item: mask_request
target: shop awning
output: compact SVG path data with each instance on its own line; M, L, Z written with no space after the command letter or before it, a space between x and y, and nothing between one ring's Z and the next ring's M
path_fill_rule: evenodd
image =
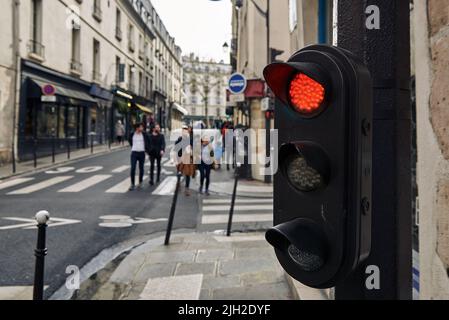
M177 110L185 116L189 115L188 114L188 111L184 108L178 104L176 103L174 103L173 106L174 109Z
M137 104L136 103L137 108L146 113L151 114L153 113L150 109L141 105Z
M97 101L91 96L88 93L71 88L69 88L42 80L34 78L29 78L29 79L33 84L38 86L39 87L41 92L43 87L50 84L54 86L56 89L55 95L60 97L78 100L84 102L90 103L93 104L97 104Z

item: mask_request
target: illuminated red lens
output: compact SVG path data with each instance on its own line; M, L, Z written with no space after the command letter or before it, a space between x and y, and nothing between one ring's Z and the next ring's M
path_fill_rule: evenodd
M316 81L304 74L298 73L290 83L290 100L293 106L298 112L306 114L314 113L315 111L319 109L324 100L325 94L325 89L320 83Z

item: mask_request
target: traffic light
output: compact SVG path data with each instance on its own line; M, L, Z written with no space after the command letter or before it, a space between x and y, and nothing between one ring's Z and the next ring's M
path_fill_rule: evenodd
M290 275L305 285L316 288L331 288L347 277L370 253L371 233L372 111L372 81L368 69L350 52L331 46L315 45L303 49L294 54L287 63L275 63L265 67L264 76L269 86L280 103L276 107L275 125L279 136L279 169L274 178L274 217L275 227L266 232L266 239L275 249L279 262Z

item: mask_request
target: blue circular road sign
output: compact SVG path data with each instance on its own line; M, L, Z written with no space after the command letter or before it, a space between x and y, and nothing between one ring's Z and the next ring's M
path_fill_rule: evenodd
M232 75L231 76L228 84L230 92L233 94L239 94L243 93L246 89L247 85L247 81L246 77L242 74L238 73L236 73Z

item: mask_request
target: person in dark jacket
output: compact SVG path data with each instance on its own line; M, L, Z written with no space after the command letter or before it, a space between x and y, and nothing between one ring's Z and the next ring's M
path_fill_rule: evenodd
M150 169L150 185L154 185L154 177L155 163L157 160L157 183L161 182L160 181L161 171L161 160L165 153L166 143L165 138L163 134L161 134L161 128L159 124L157 124L149 136L149 154L151 166Z
M130 135L129 142L132 148L131 155L131 185L128 191L133 191L136 189L135 180L137 163L139 163L139 183L138 187L142 188L143 184L144 172L144 166L146 158L146 152L149 152L150 150L149 138L147 134L144 130L144 125L140 123L135 125L135 131Z

